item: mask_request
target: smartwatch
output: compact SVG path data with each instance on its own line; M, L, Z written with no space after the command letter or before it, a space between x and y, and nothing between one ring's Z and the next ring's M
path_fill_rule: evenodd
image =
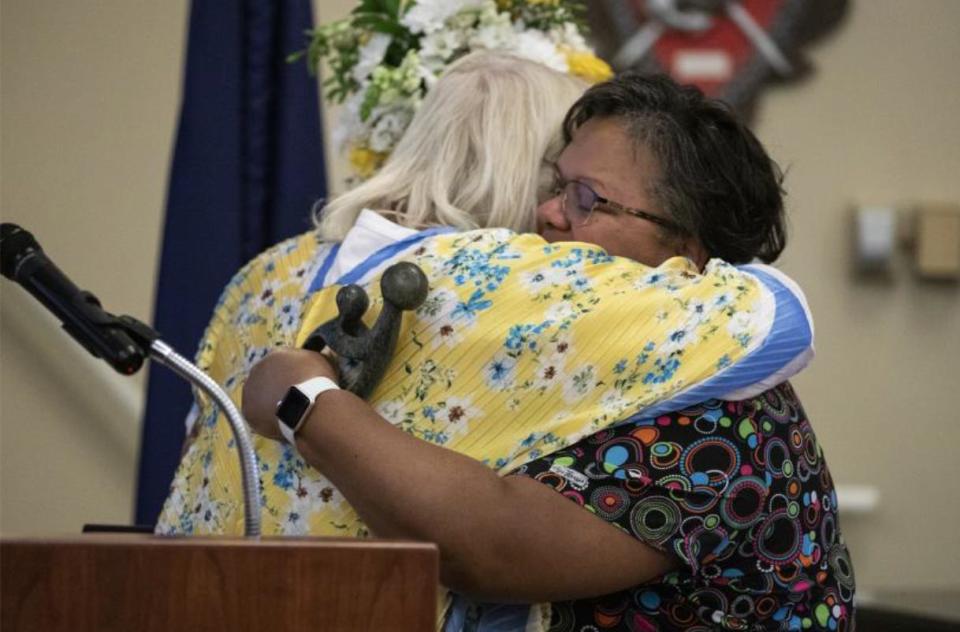
M278 403L276 413L279 430L288 443L295 446L295 435L304 424L315 403L316 398L322 393L328 390L339 390L339 386L333 381L326 377L316 377L290 387L286 394Z

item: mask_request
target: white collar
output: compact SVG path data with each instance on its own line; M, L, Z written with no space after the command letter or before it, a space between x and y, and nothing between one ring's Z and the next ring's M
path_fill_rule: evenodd
M339 251L331 267L323 280L323 286L334 282L382 248L417 233L417 231L400 225L369 209L363 209L359 215L354 225L348 232L341 244ZM379 267L369 272L378 271Z

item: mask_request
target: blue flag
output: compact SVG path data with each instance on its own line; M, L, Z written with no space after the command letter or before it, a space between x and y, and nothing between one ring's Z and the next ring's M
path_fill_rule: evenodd
M305 31L313 26L310 0L243 0L236 2L192 0L182 106L170 178L154 323L164 340L183 355L192 357L223 287L242 265L272 244L309 229L311 205L326 194L323 145L316 85L302 63L288 64L285 56L306 46ZM184 419L191 405L190 387L164 367L151 368L142 438L135 522L154 525L179 460L184 437Z

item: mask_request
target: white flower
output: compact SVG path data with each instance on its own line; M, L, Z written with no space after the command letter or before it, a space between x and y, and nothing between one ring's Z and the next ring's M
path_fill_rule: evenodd
M746 333L752 333L755 327L753 314L750 312L744 312L740 311L735 313L728 323L726 328L729 334L734 338Z
M418 69L420 77L423 81L427 91L432 90L439 78L437 72L441 71L442 67L435 70L423 64L421 64Z
M564 358L572 356L573 347L570 335L560 336L556 341L548 342L545 346L544 354L561 357Z
M403 134L414 114L408 106L393 106L375 113L373 128L370 135L369 146L373 151L384 153L391 151Z
M498 13L497 7L494 0L482 0L466 7L450 17L445 24L445 28L450 29L463 30L472 29L476 27L478 23L483 24L485 20L489 21L489 16L496 16ZM509 22L509 16L507 18Z
M267 307L272 307L275 303L277 299L277 294L281 289L282 285L280 281L276 280L271 280L263 283L259 293L255 295L250 307L250 312Z
M628 402L621 391L617 389L610 389L604 393L600 400L600 404L601 408L605 414L615 417L619 416L627 406Z
M284 535L295 536L308 535L309 531L309 513L313 509L311 499L307 498L304 499L296 498L290 503L290 507L285 516L282 528Z
M676 351L683 350L698 339L696 332L696 322L688 321L682 325L671 330L668 334L667 338L659 347L658 352L666 355Z
M685 307L686 314L689 322L695 325L701 324L706 320L710 313L711 309L705 302L699 299L693 298L688 301Z
M675 279L671 273L658 269L654 269L634 283L635 289L643 289L651 287L660 287L675 290L672 284Z
M564 382L563 387L563 396L566 403L573 403L580 399L596 387L597 383L595 368L591 365L584 365L571 373Z
M204 489L199 495L196 503L193 508L195 517L194 523L201 533L210 533L214 532L219 518L219 511L217 505L211 499L209 495L208 490Z
M567 47L576 50L590 50L586 41L574 23L570 22L565 22L562 26L558 26L551 29L549 36L554 45Z
M464 340L462 333L463 329L471 325L468 323L464 324L461 319L455 319L451 318L447 315L432 325L429 330L437 332L433 336L433 348L437 348L441 345L451 348L455 347Z
M445 405L437 410L437 420L447 425L447 427L443 432L451 437L464 433L468 430L470 421L477 418L483 413L472 405L472 401L468 398L463 398L451 397L444 401Z
M459 303L459 298L455 293L447 289L440 289L429 294L427 299L417 310L417 315L426 322L426 332L432 339L433 349L442 345L453 348L463 340L463 332L475 324L472 320L462 315L453 315Z
M332 140L338 151L343 152L346 147L365 137L370 129L360 118L360 108L364 99L365 89L362 89L348 98L343 104L338 123L334 128Z
M479 26L485 26L495 24L505 24L509 26L511 23L511 19L509 13L499 11L496 4L493 0L487 0L483 5L478 16Z
M466 44L466 38L463 32L455 30L446 29L425 35L421 41L420 55L425 65L432 69L441 69L445 63L460 49Z
M533 294L537 294L558 284L563 280L563 272L555 268L547 267L536 270L525 272L521 274L521 282L528 291Z
M374 68L382 62L387 49L393 39L389 35L382 33L374 33L367 42L359 50L360 59L354 67L352 73L353 78L360 84L369 77Z
M716 296L714 300L714 306L722 308L726 307L732 302L732 298L728 292L724 292Z
M578 315L578 311L571 301L561 301L552 304L544 315L545 320L560 322L566 321L574 318Z
M501 354L494 357L486 366L484 370L487 385L494 390L506 390L512 386L515 378L516 359L506 355Z
M432 317L440 317L447 316L454 308L458 299L457 295L449 289L442 288L430 292L425 300L416 310L417 316L421 318ZM434 247L432 243L426 247L428 248ZM433 242L429 238L428 242Z
M417 0L416 4L409 9L400 20L401 24L405 26L413 33L431 33L442 29L446 20L466 9L480 8L485 4L484 0Z
M321 475L305 475L300 481L300 484L291 491L290 495L296 500L292 502L300 502L306 516L317 509L323 503L337 508L344 500L342 495L333 485L330 481Z
M288 298L282 302L277 312L278 318L278 329L281 334L286 335L294 335L299 327L301 302L293 298Z
M381 403L377 407L377 412L385 419L392 424L397 424L403 419L406 411L403 401L404 400L398 399Z
M571 290L578 292L584 292L591 289L591 283L589 278L584 274L579 273L575 275L570 275L569 282Z
M554 43L541 31L528 29L516 34L513 50L519 56L545 65L560 72L568 73L568 65L565 57L559 51Z
M248 375L253 366L269 354L274 348L270 346L264 347L253 347L249 349L244 357L243 364L243 374Z
M483 26L474 32L469 39L469 44L472 50L510 50L515 48L517 43L517 34L508 23L504 24L495 24L497 23Z
M534 376L534 385L536 389L546 390L552 387L556 384L564 382L567 377L564 371L565 357L561 354L551 354L549 355L541 355L537 360L537 364Z

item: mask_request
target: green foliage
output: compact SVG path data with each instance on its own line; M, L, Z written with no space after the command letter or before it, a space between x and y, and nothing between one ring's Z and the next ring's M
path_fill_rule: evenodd
M331 75L323 82L327 98L338 103L361 88L351 72L360 59L359 49L372 34L379 33L392 37L382 63L388 67L399 68L411 50L418 50L421 36L410 32L400 21L407 10L415 4L415 0L360 0L349 18L324 25L306 33L308 40L307 48L289 55L286 61L293 63L305 58L309 72L315 76L322 61L326 61ZM528 3L520 0L502 4L514 20L521 20L527 27L546 31L571 22L583 31L585 7L581 0L561 0L556 3ZM373 104L366 108L367 112L377 104L373 96L367 95L363 102Z

